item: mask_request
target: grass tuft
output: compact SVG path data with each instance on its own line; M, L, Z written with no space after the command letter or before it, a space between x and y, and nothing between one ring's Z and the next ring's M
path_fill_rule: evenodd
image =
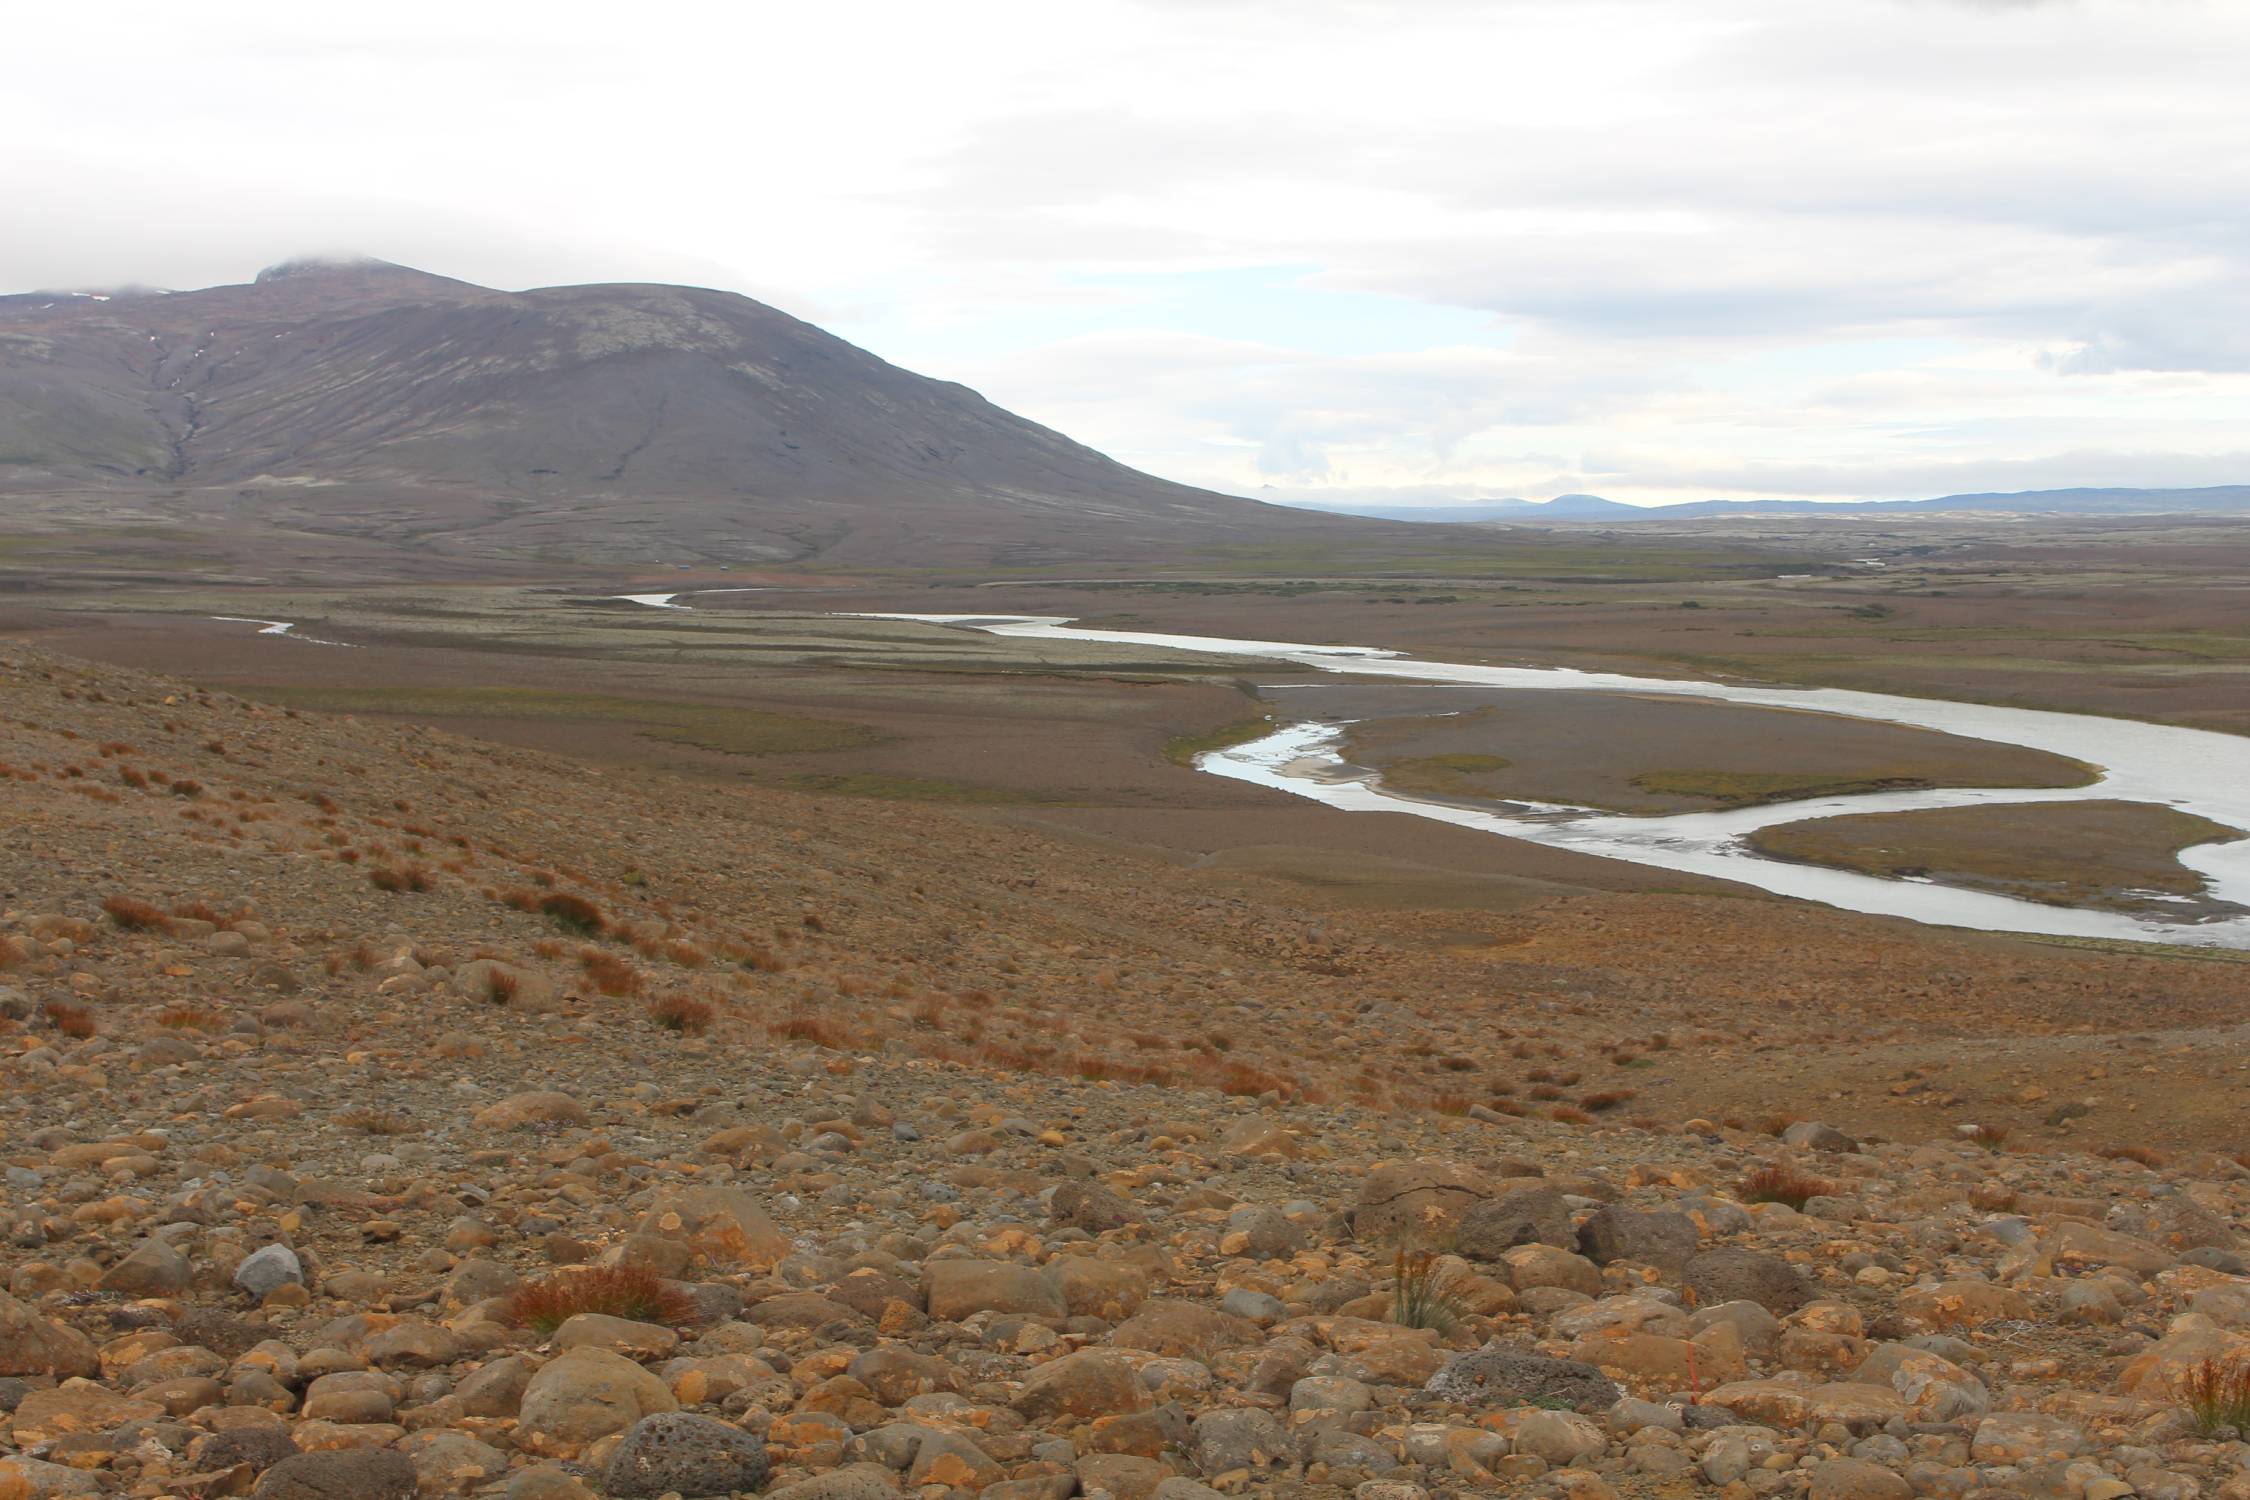
M714 1018L714 1011L711 1005L687 996L673 995L655 1001L647 1008L650 1019L663 1029L689 1035L701 1035L708 1031Z
M1459 1325L1467 1310L1459 1295L1458 1278L1451 1268L1441 1266L1431 1251L1410 1252L1402 1245L1394 1257L1394 1280L1389 1320L1399 1326L1433 1330L1449 1336Z
M505 1312L512 1323L549 1335L574 1316L592 1313L669 1326L693 1320L693 1306L687 1297L643 1266L625 1265L564 1271L522 1287L509 1298Z
M1736 1193L1745 1203L1780 1203L1800 1211L1811 1198L1836 1194L1837 1188L1833 1182L1807 1173L1789 1163L1771 1163L1748 1172L1739 1182Z
M2179 1378L2179 1393L2199 1434L2211 1438L2227 1428L2238 1434L2250 1433L2250 1361L2210 1358L2188 1368Z
M169 919L161 909L150 903L129 897L111 896L102 902L102 911L120 928L131 931L161 930L167 927Z

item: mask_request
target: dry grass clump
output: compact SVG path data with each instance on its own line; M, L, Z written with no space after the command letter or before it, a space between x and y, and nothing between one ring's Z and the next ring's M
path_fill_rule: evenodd
M715 1015L712 1005L688 996L672 995L657 1000L648 1007L647 1015L660 1028L689 1035L701 1035L709 1030Z
M1776 1162L1753 1169L1742 1178L1737 1187L1737 1195L1744 1203L1780 1203L1800 1211L1811 1198L1836 1194L1838 1188L1833 1182L1807 1173L1790 1163Z
M805 1041L830 1050L846 1050L852 1038L849 1031L840 1020L799 1011L769 1026L769 1031L783 1040Z
M1964 1139L1996 1154L2003 1150L2012 1130L2004 1125L1978 1124L1963 1132Z
M1555 1122L1578 1125L1591 1124L1595 1117L1579 1107L1567 1104L1556 1104L1548 1112L1548 1117Z
M485 997L489 1003L500 1006L510 1005L516 999L521 987L520 978L516 973L495 966L486 972Z
M624 1265L563 1271L522 1287L508 1299L505 1311L510 1322L549 1335L575 1315L595 1313L647 1323L674 1325L692 1320L693 1305L687 1297L644 1266Z
M2179 1378L2179 1393L2199 1434L2210 1438L2227 1428L2237 1433L2250 1433L2250 1361L2210 1358L2188 1368Z
M594 902L573 893L557 891L546 894L538 903L538 911L563 930L576 936L589 937L601 934L608 924L603 912Z
M373 867L369 872L369 879L376 889L392 893L423 893L431 888L432 878L427 868L415 861L401 861Z
M175 1005L157 1015L155 1025L169 1029L203 1031L216 1029L221 1023L221 1016L211 1007L199 1005Z
M1395 1254L1390 1319L1394 1324L1415 1329L1430 1329L1449 1336L1459 1325L1467 1310L1459 1294L1456 1276L1451 1268L1438 1265L1436 1256L1429 1251L1410 1252L1402 1245Z
M334 1122L341 1127L376 1136L399 1136L413 1133L416 1128L411 1121L396 1113L361 1107L339 1113L332 1117Z
M52 1025L65 1036L81 1040L93 1037L99 1029L91 1009L84 1005L57 999L50 999L43 1004L43 1011Z
M1630 1089L1613 1089L1585 1094L1577 1102L1580 1108L1591 1113L1601 1113L1617 1109L1637 1097L1637 1091Z
M161 909L150 903L126 896L111 896L103 901L102 910L118 927L131 931L162 930L168 926L168 917Z
M639 986L639 974L629 960L605 950L589 947L580 951L580 962L588 976L603 995L624 996L634 994Z

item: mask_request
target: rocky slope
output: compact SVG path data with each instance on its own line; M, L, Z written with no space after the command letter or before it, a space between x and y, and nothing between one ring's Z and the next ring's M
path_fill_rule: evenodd
M0 858L1 1496L786 1496L1199 1497L1215 1492L1395 1500L1511 1487L1556 1496L2245 1498L2243 1411L2191 1411L2189 1372L2250 1357L2250 1272L2238 1255L2250 1172L2222 1153L2034 1154L1994 1131L1908 1143L1777 1119L1771 1132L1702 1119L1617 1120L1571 1084L1553 1119L1484 1088L1464 1109L1315 1055L1321 1030L1420 1059L1433 1091L1492 1076L1509 1046L1646 1025L1635 1003L1572 1017L1536 1040L1524 1013L1452 993L1453 1030L1417 1017L1452 971L1385 952L1393 931L1147 890L1149 874L956 817L604 779L570 763L414 730L289 714L175 682L8 649L0 663L0 772L12 833ZM1630 937L1572 909L1586 966Z

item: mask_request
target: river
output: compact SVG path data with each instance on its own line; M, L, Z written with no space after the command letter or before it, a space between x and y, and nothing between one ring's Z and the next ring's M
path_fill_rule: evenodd
M1266 786L1344 810L1404 813L1565 849L1736 882L1849 910L1975 929L2250 948L2250 915L2191 923L2056 906L1912 880L1896 880L1769 859L1746 848L1742 836L1765 825L1836 814L2112 799L2169 805L2232 827L2250 828L2250 740L2214 732L2094 716L1842 690L1675 680L1550 668L1495 667L1415 659L1382 649L1077 628L1065 617L892 613L866 616L971 628L995 635L1136 645L1271 659L1326 673L1478 687L1673 696L1819 712L1921 728L2046 751L2100 767L2101 778L2088 786L2058 789L1937 789L1818 798L1726 811L1645 817L1574 808L1508 812L1426 801L1387 791L1336 752L1344 724L1295 721L1254 742L1201 755L1196 764L1209 773ZM2180 860L2206 878L2213 898L2250 907L2250 839L2191 847Z

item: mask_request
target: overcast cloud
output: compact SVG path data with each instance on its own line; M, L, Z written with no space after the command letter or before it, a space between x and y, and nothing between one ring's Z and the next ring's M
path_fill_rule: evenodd
M12 81L0 104L0 288L232 282L293 253L353 249L508 288L580 280L676 280L746 291L1168 476L1249 493L1457 498L1586 490L1643 502L1722 495L1889 496L2072 484L2250 483L2250 115L2238 97L2250 54L2250 6L2235 0L975 0L952 6L398 3L379 8L219 2L202 8L94 2L11 18Z

